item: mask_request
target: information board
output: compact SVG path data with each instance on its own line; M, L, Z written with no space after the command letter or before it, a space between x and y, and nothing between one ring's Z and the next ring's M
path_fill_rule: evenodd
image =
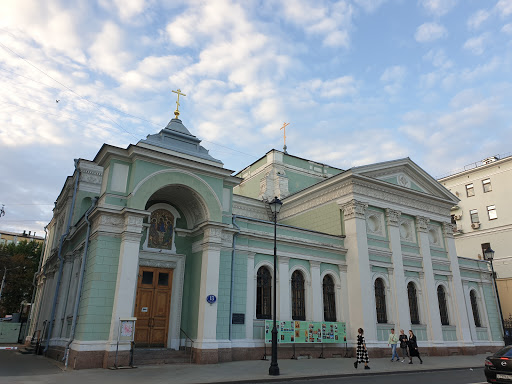
M295 321L277 321L278 339L278 343L342 343L346 342L346 327L345 323L339 322L317 322ZM272 338L273 320L265 320L265 343L272 343Z

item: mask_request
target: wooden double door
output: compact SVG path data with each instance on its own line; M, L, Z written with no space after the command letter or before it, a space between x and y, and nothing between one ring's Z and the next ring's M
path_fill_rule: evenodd
M134 315L137 319L135 337L135 341L136 347L158 347L167 348L167 343L172 287L173 269L167 269L148 267L140 267L139 269L137 290Z

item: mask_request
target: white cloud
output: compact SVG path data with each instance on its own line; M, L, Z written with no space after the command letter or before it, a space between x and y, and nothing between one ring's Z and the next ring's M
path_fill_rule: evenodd
M102 7L109 10L115 10L118 14L121 20L128 21L136 16L140 15L146 6L145 0L100 0L99 2Z
M468 28L472 29L476 29L480 28L481 24L485 22L490 16L490 12L484 9L480 9L472 15L470 17L467 22Z
M431 49L423 58L432 62L433 65L438 68L445 69L451 68L453 66L453 62L446 57L446 54L444 50L439 48L435 48L437 49Z
M457 4L457 0L420 0L420 4L424 7L427 12L436 16L442 16L446 14L454 8Z
M509 24L505 24L502 28L501 31L507 34L512 34L512 23L507 23Z
M402 88L402 84L407 74L407 70L405 66L395 66L389 67L385 69L380 78L381 82L385 83L384 89L387 93L391 95L395 95L399 93Z
M378 9L381 5L385 3L387 0L354 0L355 4L356 4L365 10L366 12L371 13Z
M354 95L357 93L357 88L355 80L352 76L343 76L341 77L324 81L320 79L313 79L307 82L300 85L299 88L308 89L312 91L313 95L317 94L324 98L339 98L347 96Z
M505 17L511 15L512 13L512 0L499 0L495 7L495 8L497 12L501 17Z
M416 31L415 36L416 41L421 42L419 43L430 42L447 36L447 31L445 27L437 23L432 22L430 23L425 23L419 26Z
M475 37L469 39L464 43L463 48L467 50L476 55L480 55L484 53L485 47L489 39L489 35L488 33L484 33L479 36Z

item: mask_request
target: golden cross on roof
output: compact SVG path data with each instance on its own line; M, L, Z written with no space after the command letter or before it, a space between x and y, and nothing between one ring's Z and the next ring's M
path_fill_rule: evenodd
M287 150L286 143L286 126L287 126L291 123L288 123L284 122L282 128L281 126L280 130L284 130L284 146L283 148L286 154L286 148Z
M180 107L179 99L179 95L186 96L185 94L181 93L181 90L179 89L177 89L177 91L172 90L172 92L177 94L177 102L176 100L177 107L174 113L175 115L175 117L177 120L180 113L179 112L179 105Z

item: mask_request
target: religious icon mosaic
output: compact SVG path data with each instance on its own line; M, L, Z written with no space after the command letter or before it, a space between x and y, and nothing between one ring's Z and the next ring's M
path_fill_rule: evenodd
M148 242L148 247L153 248L166 249L171 250L172 248L174 216L168 211L164 209L157 209L151 214L150 223Z

